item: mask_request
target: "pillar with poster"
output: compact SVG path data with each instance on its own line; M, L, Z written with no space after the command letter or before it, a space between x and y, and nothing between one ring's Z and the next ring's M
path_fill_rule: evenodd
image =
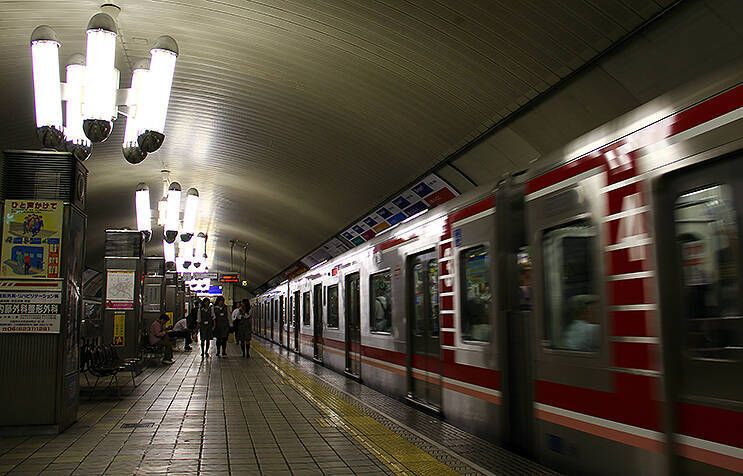
M41 151L4 151L0 174L0 198L3 210L0 269L0 349L13 359L0 359L0 373L3 377L0 400L7 411L0 412L0 434L26 434L62 431L76 420L79 397L79 331L82 312L82 282L86 221L85 208L87 169L69 153Z
M104 261L104 286L102 303L103 313L103 343L115 345L119 358L132 358L138 356L143 332L147 329L143 321L143 289L145 261L144 254L145 241L142 233L135 230L106 230Z

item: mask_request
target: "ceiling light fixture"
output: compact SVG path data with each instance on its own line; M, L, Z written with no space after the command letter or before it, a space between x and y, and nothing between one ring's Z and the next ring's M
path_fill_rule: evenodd
M135 202L137 221L137 226L139 231L144 233L146 241L150 241L152 234L150 200L149 187L144 183L139 183L135 195Z
M173 243L176 239L178 235L180 209L181 195L181 185L177 182L172 182L169 187L167 195L167 203L166 216L164 228L164 234L165 240L169 243Z
M189 241L194 236L199 203L199 191L195 188L190 188L187 192L182 228L180 238L183 241Z
M161 36L155 40L151 49L149 63L137 63L133 68L131 89L119 89L119 71L114 67L116 50L117 28L114 18L106 13L96 13L87 25L86 56L74 55L68 62L66 70L66 83L61 83L59 75L59 49L61 44L55 31L47 25L38 26L31 35L31 43L37 134L43 146L71 152L80 160L87 159L91 151L90 142L103 142L110 134L121 105L128 117L122 151L127 161L134 164L140 163L148 153L158 150L164 141L164 128L178 49L177 42L170 36ZM65 125L62 118L62 101L67 101ZM118 11L118 7L107 5L108 11Z

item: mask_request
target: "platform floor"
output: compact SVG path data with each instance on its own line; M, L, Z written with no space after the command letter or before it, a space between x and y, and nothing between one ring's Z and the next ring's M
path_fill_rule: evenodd
M0 438L0 474L232 474L552 474L548 470L471 435L266 341L255 339L251 359L241 359L237 345L228 344L228 358L211 357L202 361L198 351L176 353L175 365L150 368L138 377L136 389L129 383L119 394L112 391L83 392L78 422L60 435ZM127 376L118 378L123 386Z

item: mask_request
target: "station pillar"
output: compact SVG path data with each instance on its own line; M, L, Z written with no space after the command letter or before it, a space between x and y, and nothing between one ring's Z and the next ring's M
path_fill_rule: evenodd
M85 203L86 199L87 169L69 153L42 151L3 151L0 167L0 203L3 208L0 272L0 399L3 408L0 412L0 435L54 433L62 431L76 421L79 398L79 330L82 311L82 279L86 225Z
M143 321L143 299L144 249L145 243L143 234L135 230L106 230L104 262L104 284L102 304L103 310L103 344L113 344L120 358L134 358L139 354L140 344L145 329Z
M175 323L173 312L165 308L165 263L163 257L145 257L144 262L143 295L143 329L147 330L153 321L157 319L163 312L169 313L170 319L169 326Z

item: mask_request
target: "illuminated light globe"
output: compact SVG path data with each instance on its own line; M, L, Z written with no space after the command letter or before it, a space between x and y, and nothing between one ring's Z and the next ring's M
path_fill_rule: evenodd
M179 50L176 42L172 37L165 35L156 39L150 51L151 55L148 82L141 105L141 109L138 113L138 125L139 133L137 140L139 147L147 153L156 151L160 148L165 138L164 129L175 66Z
M59 53L60 43L54 30L50 26L42 25L33 30L31 37L32 61L35 105L36 113L37 136L44 147L64 150L65 143L63 129L59 67Z
M118 88L118 73L114 67L117 32L115 22L112 17L104 13L98 13L91 18L87 26L86 61L86 67L83 108L83 132L93 143L102 142L109 137L113 126L112 121L116 114L116 92Z

